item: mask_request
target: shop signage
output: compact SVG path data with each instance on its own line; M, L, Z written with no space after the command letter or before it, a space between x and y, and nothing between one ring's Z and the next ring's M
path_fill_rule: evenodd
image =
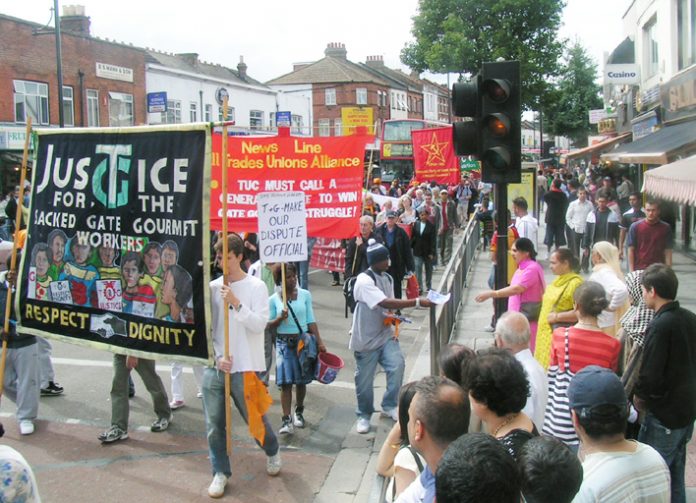
M663 114L663 120L666 122L682 118L696 114L696 67L692 67L691 69L677 75L667 82L660 86L660 95Z
M134 82L133 71L131 68L122 67L106 63L96 62L96 76L107 79L129 82Z
M148 113L167 112L167 92L154 92L147 94L147 99Z
M640 84L640 72L638 64L616 64L614 65L606 65L604 71L604 84L625 84L636 85Z

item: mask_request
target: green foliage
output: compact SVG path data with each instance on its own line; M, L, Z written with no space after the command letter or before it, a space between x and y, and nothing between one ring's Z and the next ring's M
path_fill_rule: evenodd
M587 136L593 128L589 121L589 110L602 108L603 102L600 94L601 88L595 81L597 74L597 65L587 53L582 45L577 40L567 49L565 58L555 90L548 97L547 104L543 109L550 133L570 138L574 145L580 147L587 145Z
M549 88L548 79L557 73L557 63L562 53L562 46L556 38L565 0L419 0L419 12L413 19L412 33L415 40L404 47L401 54L402 63L419 72L426 70L437 73L454 72L471 75L476 73L483 62L502 58L506 60L519 60L521 64L522 96L523 107L527 109L537 109L542 98Z

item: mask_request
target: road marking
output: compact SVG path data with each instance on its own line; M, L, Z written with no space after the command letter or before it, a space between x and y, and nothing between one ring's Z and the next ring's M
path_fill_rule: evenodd
M72 358L52 357L52 363L59 365L77 366L88 367L112 367L112 362L107 360L102 360L80 359ZM329 386L345 389L355 390L355 384L351 381L335 381ZM169 373L171 369L171 365L156 365L156 369L158 372ZM192 374L193 370L190 366L186 366L182 369L184 373ZM271 381L275 380L275 374L270 374ZM322 384L315 381L311 383L312 386Z

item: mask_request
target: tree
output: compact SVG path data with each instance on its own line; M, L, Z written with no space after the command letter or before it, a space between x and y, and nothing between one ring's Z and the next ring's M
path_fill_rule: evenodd
M562 46L556 37L565 0L420 0L418 13L413 19L412 34L416 40L406 45L401 53L401 61L415 71L428 70L435 73L454 72L472 75L476 73L483 62L502 58L506 60L519 60L521 64L522 104L527 109L537 109L541 98L548 88L547 79L557 73L557 64L562 52Z
M558 81L547 105L544 109L549 131L556 135L565 136L571 139L574 145L581 147L587 145L587 136L592 129L589 120L589 110L602 108L603 102L600 95L601 89L595 80L597 75L597 65L589 55L579 41L575 41L567 50Z

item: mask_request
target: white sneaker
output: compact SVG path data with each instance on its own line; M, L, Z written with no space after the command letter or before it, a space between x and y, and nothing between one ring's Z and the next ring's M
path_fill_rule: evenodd
M370 420L362 417L359 417L357 421L356 429L359 434L365 434L369 432L370 430Z
M282 425L280 429L279 430L279 434L282 435L286 435L293 434L294 432L294 427L293 422L289 415L282 418Z
M491 325L489 324L483 328L483 331L491 333L495 332L495 328Z
M399 421L398 412L398 408L393 408L395 409L386 410L382 411L382 416L391 418L393 421L397 422Z
M34 433L35 429L35 427L33 421L29 420L21 420L19 424L20 433L23 435L29 435Z
M267 457L267 463L266 470L268 475L273 476L277 475L280 471L282 465L280 455L280 450L275 455Z
M215 473L214 477L208 489L208 495L212 498L220 498L223 496L226 484L228 479L226 475L220 472Z

